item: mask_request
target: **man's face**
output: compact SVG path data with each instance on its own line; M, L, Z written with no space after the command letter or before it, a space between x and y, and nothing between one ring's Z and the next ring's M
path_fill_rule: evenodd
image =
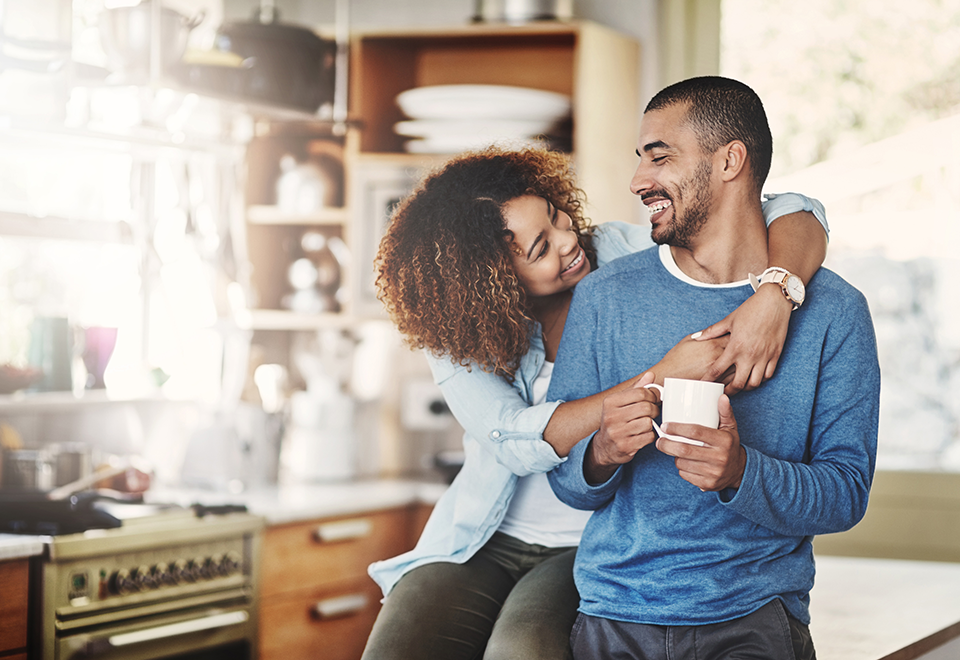
M693 131L685 124L686 106L673 105L666 108L647 112L642 119L637 152L641 159L631 183L631 191L642 199L650 214L651 236L655 243L689 248L707 220L712 200L711 182L712 162L710 156L702 153Z

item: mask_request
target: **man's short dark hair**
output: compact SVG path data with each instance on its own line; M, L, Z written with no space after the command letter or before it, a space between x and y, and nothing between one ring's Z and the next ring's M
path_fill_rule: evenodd
M712 154L718 149L734 140L742 141L747 149L751 170L758 194L762 191L763 185L770 169L772 157L772 138L764 108L758 95L748 86L736 80L715 76L706 76L687 79L666 87L655 95L647 105L644 113L679 104L687 104L687 120L697 136L698 142L705 153Z

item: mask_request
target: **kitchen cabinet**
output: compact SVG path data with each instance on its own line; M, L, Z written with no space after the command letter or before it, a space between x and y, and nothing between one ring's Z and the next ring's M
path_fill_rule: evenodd
M0 623L0 659L8 660L25 660L27 656L28 606L29 559L17 559L0 562Z
M276 660L288 658L324 657L328 660L355 660L359 658L380 607L381 591L365 572L369 564L407 551L415 545L432 507L422 504L411 505L369 512L361 515L339 516L272 526L266 529L262 548L260 627L260 656L262 660Z
M528 87L567 95L573 100L569 146L588 202L587 213L595 222L637 219L639 206L626 188L634 166L634 146L638 124L639 46L635 40L614 30L587 21L549 21L521 25L487 24L425 30L360 31L351 35L349 121L339 132L312 122L263 122L248 152L247 211L248 249L256 300L247 322L255 330L306 330L381 315L373 284L373 260L390 208L411 189L424 170L449 157L444 154L409 154L404 151L404 138L394 131L394 124L405 119L395 101L398 94L414 87L450 84L484 84ZM306 314L291 310L281 301L291 292L287 270L293 259L303 256L299 241L307 230L341 238L350 249L350 264L343 269L344 302L338 314ZM289 153L309 161L311 147L326 155L337 153L342 166L342 203L309 214L291 215L277 207L275 190L282 155Z

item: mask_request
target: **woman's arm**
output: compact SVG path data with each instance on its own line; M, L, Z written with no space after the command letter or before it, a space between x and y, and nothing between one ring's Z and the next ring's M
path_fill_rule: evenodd
M756 388L765 380L773 377L785 340L793 307L777 286L764 285L736 310L719 322L704 330L698 337L702 341L729 334L730 340L724 353L706 372L704 380L725 381L727 394ZM768 220L768 265L783 268L801 278L806 285L825 260L827 246L827 225L822 205L815 200L792 194L784 194L764 202L764 213ZM735 370L731 380L728 375L731 369Z
M599 428L603 401L608 395L634 386L643 373L627 381L591 396L577 400L561 403L551 417L543 433L544 440L551 445L559 456L567 456L573 446ZM662 384L665 377L701 379L724 351L728 337L724 336L710 341L695 341L688 336L671 349L660 361L649 370L655 377L655 382Z
M426 355L434 377L451 411L461 427L503 465L519 476L549 471L558 465L576 443L599 428L602 402L607 394L633 385L642 374L606 391L580 400L568 402L552 402L530 406L515 387L497 375L483 371L475 366L469 369L452 363L447 357ZM707 369L722 353L729 338L722 337L712 341L698 342L687 337L670 350L652 369L661 385L664 377L700 379Z

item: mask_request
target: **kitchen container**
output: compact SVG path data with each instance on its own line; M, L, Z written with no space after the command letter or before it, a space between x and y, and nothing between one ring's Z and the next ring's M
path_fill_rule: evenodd
M573 9L573 0L476 0L473 21L478 22L500 22L517 23L538 20L568 19L572 17Z
M308 28L279 22L275 12L267 21L227 22L219 29L215 42L218 49L236 54L247 60L248 69L245 73L243 95L256 100L316 112L324 105L332 103L334 94L336 41L323 39Z
M153 7L150 0L146 0L134 6L125 6L106 9L99 16L99 34L101 43L112 69L128 74L147 74L150 70ZM161 7L159 12L161 24L159 49L162 70L167 70L181 59L186 47L190 31L204 19L202 14L189 18L170 8Z
M29 364L42 374L35 386L37 391L69 391L73 388L72 363L74 343L72 330L66 317L36 317L31 324L28 357Z
M91 446L82 443L62 443L51 448L51 453L53 457L54 471L54 485L57 487L74 482L91 474L93 469L93 459Z
M49 451L42 449L4 449L3 454L2 488L13 490L49 490L53 488L55 478L53 457Z

